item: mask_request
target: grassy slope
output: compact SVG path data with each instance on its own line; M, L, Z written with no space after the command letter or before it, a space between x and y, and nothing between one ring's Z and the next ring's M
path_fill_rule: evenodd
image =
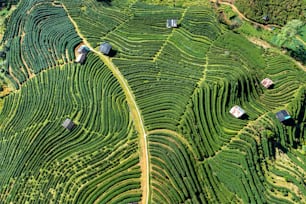
M89 203L93 201L111 203L139 201L141 196L140 186L139 147L127 100L119 84L123 80L135 96L148 136L150 159L150 199L153 203L240 202L294 203L303 201L306 195L302 180L305 173L305 155L299 154L300 143L305 140L305 74L283 55L256 47L241 36L228 31L218 24L211 9L207 7L176 8L148 5L134 1L112 1L111 6L91 0L81 3L71 0L64 0L65 5L82 34L94 48L107 39L118 53L111 59L105 58L105 65L93 53L88 57L85 65L79 66L66 59L63 66L46 67L46 71L37 74L34 78L26 80L19 91L6 98L4 109L1 115L0 138L0 169L6 169L0 176L0 202L21 201L66 203L70 201ZM284 126L275 119L274 112L286 108L294 118L294 125ZM232 118L228 112L233 104L240 104L247 112L249 117L243 120ZM79 126L71 134L61 128L60 124L65 117L74 117ZM181 25L179 29L170 30L165 28L165 19L171 16L177 17ZM266 90L260 86L260 79L268 76L276 82L274 89ZM109 64L119 67L117 71L122 78L118 82L108 69L116 69ZM264 130L272 131L274 136L270 139L263 134Z

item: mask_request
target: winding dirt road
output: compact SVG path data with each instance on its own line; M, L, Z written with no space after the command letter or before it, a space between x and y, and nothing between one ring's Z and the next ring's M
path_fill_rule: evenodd
M84 44L90 48L90 50L100 57L100 58L104 63L112 72L120 84L125 94L126 98L135 127L135 128L139 135L140 157L140 165L142 173L142 177L140 178L141 182L142 196L142 203L147 204L149 203L149 187L150 189L149 182L149 158L148 154L147 135L144 124L139 107L138 107L136 102L135 97L130 87L122 74L116 66L109 57L104 55L100 52L94 49L82 34L79 29L78 26L74 20L70 15L65 5L62 5L67 14L67 15L71 22L74 26L77 33L82 39Z

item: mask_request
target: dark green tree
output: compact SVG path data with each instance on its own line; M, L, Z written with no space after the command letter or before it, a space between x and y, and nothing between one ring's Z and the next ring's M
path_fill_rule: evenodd
M303 25L303 22L299 20L295 19L290 21L281 29L281 31L276 37L276 45L280 47L284 47L286 43L287 44L290 44L298 33L300 29Z

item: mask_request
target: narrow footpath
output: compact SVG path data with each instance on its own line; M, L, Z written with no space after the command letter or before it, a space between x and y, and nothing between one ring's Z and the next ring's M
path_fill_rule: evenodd
M234 4L227 2L220 0L222 1L218 0L220 1L217 3L230 6L235 13L237 13L240 18L251 23L260 27L263 29L267 30L271 30L271 26L280 28L280 26L278 25L273 24L269 24L265 25L252 20L248 18L243 14L239 11L239 10ZM210 0L210 1L215 3L217 1L215 0Z
M142 174L141 179L142 199L141 203L148 204L149 198L149 163L148 152L147 137L147 133L145 129L143 119L141 115L140 110L136 102L135 97L130 87L122 74L116 66L109 57L104 55L98 51L94 49L82 34L79 29L76 23L70 15L65 5L62 5L67 14L67 15L71 22L74 26L77 33L82 39L84 44L90 48L90 50L100 57L100 58L104 63L111 71L120 84L125 94L126 98L135 127L135 128L139 135L140 157L140 163Z

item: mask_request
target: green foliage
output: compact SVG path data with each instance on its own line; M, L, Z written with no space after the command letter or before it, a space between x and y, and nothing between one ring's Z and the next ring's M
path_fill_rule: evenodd
M293 19L300 19L301 21L305 21L305 10L306 6L305 1L295 0L272 0L268 1L256 0L235 0L235 4L242 13L243 13L249 18L258 22L263 23L273 24L284 25L289 21ZM263 18L264 16L268 16L270 20L266 21Z
M264 130L262 133L262 135L266 138L271 140L272 139L275 137L275 133L273 131L269 130Z
M302 145L302 153L305 154L306 154L306 144Z
M7 10L9 10L12 5L16 5L19 1L20 0L1 0L1 4L0 9L3 9L1 8L6 7Z
M65 203L71 201L85 203L91 203L95 200L101 200L107 203L112 202L116 203L119 199L118 195L132 198L136 201L140 200L139 190L140 186L140 172L136 132L131 124L127 104L119 84L111 73L96 56L89 54L87 63L82 66L71 64L62 68L56 67L30 80L22 87L18 93L12 94L5 99L4 108L0 116L1 124L0 128L1 142L1 167L2 171L0 175L0 200L5 203L21 200L25 201L31 198L47 204L52 198L56 201ZM70 132L60 125L68 117L76 123L76 127ZM10 183L13 178L15 183ZM15 110L13 114L10 110Z
M291 43L292 41L299 32L299 31L303 25L303 22L295 19L296 20L292 20L285 25L281 30L279 34L276 36L276 40L275 41L276 45L280 46L281 47L286 43Z
M140 2L144 2L148 4L157 5L162 5L176 7L184 7L198 5L198 6L203 5L208 5L208 2L203 1L199 0L140 0Z
M300 35L304 42L306 42L306 23L300 30L299 36Z
M31 1L27 2L23 1L19 4L18 10L14 12L9 20L6 32L3 38L3 41L7 49L6 56L7 62L5 67L5 71L8 71L11 66L11 73L16 83L24 83L29 78L31 74L36 74L43 70L59 65L61 61L66 63L74 58L74 46L80 42L80 39L75 32L73 26L71 25L63 8L52 6L52 1ZM26 13L29 9L30 13ZM49 18L49 16L53 16L53 18Z
M262 39L268 42L270 42L272 39L275 33L278 33L278 30L274 30L273 32L263 29L255 25L253 25L248 22L246 22L244 21L241 26L237 29L235 29L239 32L248 36L257 37L257 38Z
M291 56L304 64L306 63L306 48L305 43L303 39L299 39L299 34L302 34L302 31L304 23L302 21L298 20L293 20L289 22L281 29L281 30L279 34L278 34L272 38L272 43L280 47L285 48L287 49L290 55Z
M302 181L306 156L296 151L305 139L305 74L288 57L255 46L242 36L220 26L213 11L208 6L172 7L127 0L112 0L109 5L93 0L61 0L81 33L91 45L97 48L102 41L111 42L116 53L111 60L120 71L135 96L147 134L150 169L150 203L293 203L298 200L305 200L305 186ZM89 53L84 65L73 64L73 50L81 40L77 35L63 8L48 1L32 0L22 2L12 17L5 38L9 52L7 74L14 82L23 82L18 91L7 96L0 118L0 201L6 203L24 202L49 203L117 203L140 202L142 196L140 160L138 134L135 129L126 98L118 81L110 71L94 53ZM288 109L295 123L287 126L276 119L275 112L280 109ZM298 195L287 186L270 179L271 174L287 178L286 184L295 184L302 193ZM276 161L280 149L297 168L293 169L284 167ZM235 105L240 105L247 113L245 118L236 119L228 111ZM71 132L60 126L64 119L70 117L77 125ZM165 24L167 18L178 18L180 27L168 30ZM273 89L263 88L259 82L268 76L275 82ZM36 75L30 79L26 63Z

